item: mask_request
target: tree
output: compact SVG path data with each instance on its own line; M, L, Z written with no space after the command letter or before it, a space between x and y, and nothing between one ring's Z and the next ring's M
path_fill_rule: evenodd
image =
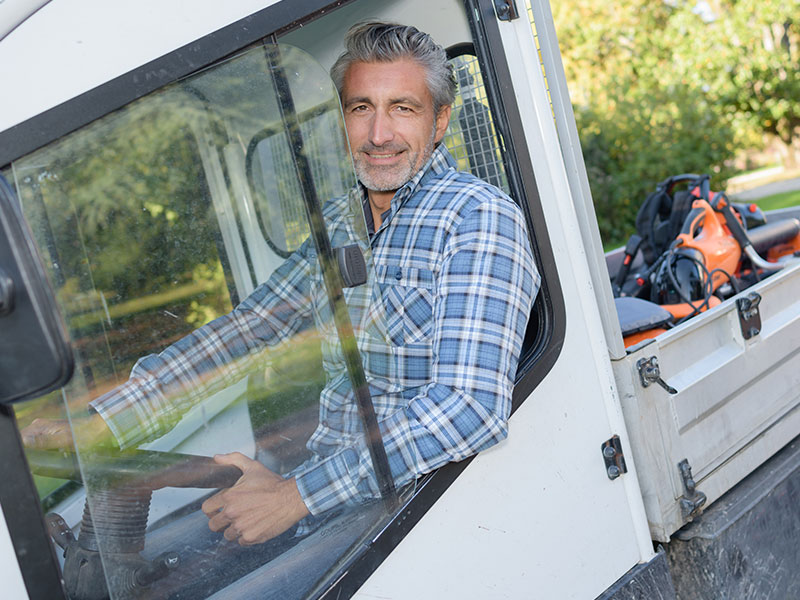
M720 111L729 113L743 126L778 139L784 146L785 167L800 168L800 35L798 20L800 13L800 0L714 0L709 6L710 10L694 16L695 43L686 56L686 63L694 69L697 78L704 78Z
M731 117L719 114L704 82L684 76L688 69L676 59L676 46L691 48L694 36L676 30L676 23L687 14L682 4L643 0L618 0L608 3L599 3L592 0L567 0L553 5L555 22L602 237L606 244L621 243L632 232L635 216L641 203L658 182L669 176L683 172L710 173L717 188L723 185L730 172L726 164L734 153Z

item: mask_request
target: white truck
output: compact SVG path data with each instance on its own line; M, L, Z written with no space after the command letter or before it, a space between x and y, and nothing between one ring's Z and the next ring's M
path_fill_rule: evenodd
M799 510L800 418L800 269L790 262L760 282L656 337L625 348L607 265L620 259L603 253L548 2L513 0L271 0L109 3L97 0L0 1L0 317L0 508L0 567L4 598L462 598L623 599L646 598L788 598L800 596ZM370 17L416 25L448 49L461 87L445 142L462 167L506 190L525 212L542 281L517 374L509 437L494 448L424 476L409 490L384 486L382 501L337 516L279 557L225 543L209 531L199 503L236 475L211 463L213 454L238 450L284 473L305 459L305 441L317 425L321 343L330 343L330 331L304 329L240 376L205 382L169 433L125 452L95 447L75 429L75 453L24 450L18 431L37 417L81 419L90 400L124 381L137 357L158 351L243 299L311 234L323 262L340 268L326 283L334 313L360 286L350 279L354 247L365 261L367 281L380 276L371 263L361 207L350 207L354 233L346 246L329 238L320 203L344 192L355 183L336 92L327 75L349 26ZM352 349L352 331L337 322L338 343ZM384 482L386 466L373 448L375 478ZM356 386L360 367L357 360L350 373ZM371 431L367 393L364 428Z

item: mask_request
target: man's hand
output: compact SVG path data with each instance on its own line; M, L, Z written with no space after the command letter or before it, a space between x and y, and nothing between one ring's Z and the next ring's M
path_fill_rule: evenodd
M108 445L112 443L113 437L105 422L99 414L94 414L89 417L74 419L72 428L68 420L37 419L20 431L23 443L26 447L45 450L52 449L73 449L74 445L73 426L75 431L75 436L82 448L98 445Z
M287 480L271 471L256 461L250 459L239 452L215 456L214 460L219 464L236 466L244 473L235 485L212 496L203 503L202 510L209 518L209 528L213 531L224 531L224 537L230 541L238 540L239 544L243 546L262 543L283 533L302 518L310 514L302 499L294 479Z

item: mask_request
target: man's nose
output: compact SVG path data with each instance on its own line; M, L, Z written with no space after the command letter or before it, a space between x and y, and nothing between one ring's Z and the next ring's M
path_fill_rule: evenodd
M380 146L392 140L394 136L390 117L380 112L376 112L373 118L370 129L370 142L376 146Z

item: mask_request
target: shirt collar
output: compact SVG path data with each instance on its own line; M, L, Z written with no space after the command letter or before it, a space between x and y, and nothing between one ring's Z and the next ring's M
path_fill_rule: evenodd
M444 144L440 143L433 151L430 158L417 173L396 192L392 200L393 208L396 202L398 206L432 178L440 175L452 168L456 168L456 163Z
M396 213L400 206L430 179L440 175L449 170L457 168L457 164L445 145L440 143L433 151L430 157L419 171L395 193L391 201L391 207L382 214L382 228L392 215ZM359 180L358 188L361 193L362 202L368 231L370 235L374 234L374 221L369 203L367 190Z

